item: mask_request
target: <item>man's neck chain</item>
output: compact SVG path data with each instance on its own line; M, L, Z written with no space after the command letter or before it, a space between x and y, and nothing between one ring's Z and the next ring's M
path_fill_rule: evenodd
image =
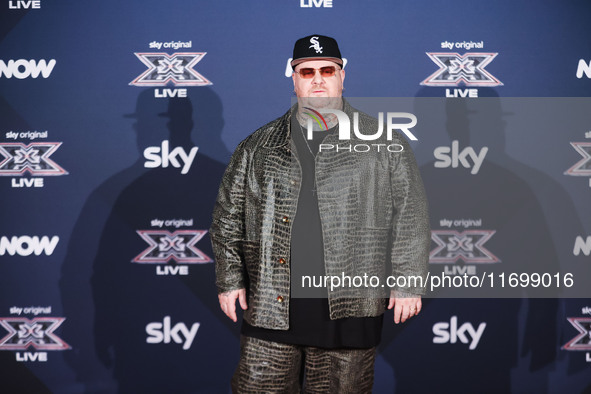
M316 156L313 152L310 147L302 126L298 120L296 119L298 125L305 143L311 155L315 158Z
M311 149L304 132L304 130L302 126L299 121L298 122L296 118L296 121L300 130L303 140L315 163L315 160L316 156ZM315 168L315 164L314 164L313 185L312 189L311 190L313 195L316 196L316 187L317 189L316 183Z

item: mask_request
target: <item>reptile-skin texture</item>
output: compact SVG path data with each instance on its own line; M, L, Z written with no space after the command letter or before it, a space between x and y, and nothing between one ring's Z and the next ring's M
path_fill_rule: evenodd
M233 393L317 393L360 394L371 393L374 377L374 370L375 348L365 349L324 349L279 343L241 336L241 357L238 367L233 376L231 384ZM294 366L300 365L304 357L305 379L302 389L299 381L300 369Z
M243 317L249 324L263 328L288 330L289 322L291 224L296 212L301 172L290 133L292 109L283 116L257 130L238 145L223 176L214 210L210 232L216 263L216 282L219 294L246 287L248 306ZM405 138L394 131L392 142L383 138L370 143L400 144L405 149L399 153L380 152L352 153L347 151L319 153L316 160L316 177L327 275L366 275L426 276L430 246L430 233L427 201L416 161ZM377 316L384 312L388 295L383 288L360 289L342 287L328 292L330 319ZM359 112L359 130L378 130L378 120ZM402 294L424 294L424 286L393 287ZM352 120L355 110L345 100L343 110ZM337 134L325 138L325 143L339 144ZM349 143L368 143L354 137Z

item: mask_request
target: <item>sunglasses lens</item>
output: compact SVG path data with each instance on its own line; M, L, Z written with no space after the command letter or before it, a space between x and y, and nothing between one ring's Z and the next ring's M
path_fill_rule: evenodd
M335 75L336 69L334 66L325 66L327 67L322 67L318 69L322 77L331 77ZM310 79L314 77L316 69L312 68L303 68L298 71L298 72L302 78L306 79Z
M299 73L301 77L306 79L313 78L315 74L315 69L311 68L303 68L299 70Z
M331 66L326 66L328 67L324 67L320 68L320 73L322 77L331 77L335 75L335 67Z

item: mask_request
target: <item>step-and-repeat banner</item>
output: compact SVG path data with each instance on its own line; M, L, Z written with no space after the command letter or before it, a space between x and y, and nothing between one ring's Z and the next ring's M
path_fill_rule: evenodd
M99 1L1 0L0 9L0 371L2 392L53 393L226 393L239 355L239 327L219 311L209 232L211 214L221 176L236 145L257 128L287 112L294 94L289 61L295 40L314 33L336 37L346 62L345 97L406 97L420 113L423 97L439 98L441 114L417 124L413 146L429 198L432 232L431 271L461 279L502 279L512 298L427 298L421 315L399 326L388 312L376 365L374 392L580 392L591 389L591 298L574 298L563 291L583 280L591 265L591 102L584 98L591 92L591 4L587 1L518 2L341 0ZM486 128L466 116L450 116L454 109L484 100L492 102ZM512 271L523 275L501 277L505 266ZM529 97L509 105L505 98ZM552 293L538 293L536 287L553 288Z

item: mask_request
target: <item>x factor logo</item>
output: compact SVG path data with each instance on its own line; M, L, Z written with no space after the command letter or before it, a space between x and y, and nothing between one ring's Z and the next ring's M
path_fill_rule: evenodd
M64 175L68 174L65 170L49 158L61 145L61 142L39 142L26 145L22 143L0 143L0 176L18 176L23 175L27 170L31 175L38 176L51 176Z
M570 142L571 146L584 157L573 166L566 171L564 175L581 176L591 176L591 142Z
M565 350L576 351L591 351L591 318L566 318L571 324L574 327L579 331L579 334L572 339L561 348Z
M426 53L431 59L435 63L441 68L431 75L421 83L421 85L430 86L457 86L462 82L467 86L478 86L483 87L500 86L504 84L484 69L499 53L468 53L464 55L460 55L457 53Z
M432 240L437 246L431 251L429 261L431 263L454 263L461 259L467 263L495 263L501 261L483 246L493 235L497 231L491 230L467 230L460 233L453 230L433 230L431 236Z
M206 52L188 53L175 53L171 55L164 53L134 53L148 68L147 70L131 82L130 85L139 86L151 86L155 87L164 86L170 82L177 86L205 86L213 84L192 68L205 56Z
M207 230L179 230L172 233L165 230L138 230L137 232L150 246L131 261L138 263L166 263L172 259L179 263L195 264L212 262L213 260L197 248L195 245L207 232Z
M25 318L10 318L0 318L0 325L8 331L8 335L0 340L0 350L25 350L31 346L38 350L63 350L70 349L70 346L56 335L54 331L64 322L65 318L55 318L49 317L35 318L32 320Z

